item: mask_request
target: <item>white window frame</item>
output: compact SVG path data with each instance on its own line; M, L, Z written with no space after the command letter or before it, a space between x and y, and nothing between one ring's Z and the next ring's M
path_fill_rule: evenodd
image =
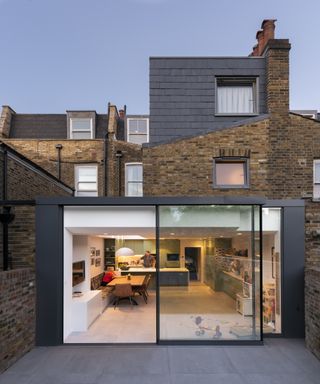
M130 141L130 136L134 136L136 135L134 133L130 133L130 121L135 120L143 120L147 122L147 132L145 136L146 136L146 140L145 143L148 143L149 141L149 118L143 117L128 117L127 120L126 138L127 142L129 142L133 143L134 142ZM143 136L140 134L136 134L138 136ZM135 144L137 144L136 142Z
M125 166L125 196L143 196L143 163L139 162L133 162L131 163L126 163ZM128 181L128 168L132 166L138 166L138 165L142 167L142 180L138 181ZM140 195L129 195L129 191L128 184L131 183L142 184L142 194Z
M241 157L221 157L219 158L214 158L213 161L213 188L216 189L245 189L249 188L249 158ZM226 164L229 163L243 164L244 174L244 183L242 184L218 184L216 175L217 175L216 169L216 165L219 164Z
M320 166L320 159L314 159L313 162L313 199L316 200L320 200L320 179L318 180L316 180L316 167L317 165Z
M75 196L98 196L98 166L95 164L76 164L74 167L74 178L75 192ZM85 183L87 182L79 180L79 174L78 170L81 168L85 168L84 167L89 168L87 167L94 168L95 168L96 172L96 188L94 189L83 190L79 190L78 185L81 181L81 183ZM87 183L92 183L93 182L89 182Z
M70 117L70 139L79 140L89 140L87 139L82 139L74 138L73 135L74 132L89 132L90 130L90 139L93 139L94 137L93 124L93 118L91 117ZM73 129L73 126L74 120L89 120L90 122L90 128L87 130L81 130Z
M220 76L215 78L215 115L220 116L255 116L259 114L259 77L224 77ZM236 86L238 85L251 85L253 94L253 112L247 112L243 113L237 112L219 112L219 105L218 98L219 86Z

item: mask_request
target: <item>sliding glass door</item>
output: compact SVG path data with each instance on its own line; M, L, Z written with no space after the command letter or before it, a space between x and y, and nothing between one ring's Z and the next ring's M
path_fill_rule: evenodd
M261 257L261 218L259 206L249 206L190 205L186 206L159 206L159 341L254 340L261 340L261 284L260 279Z

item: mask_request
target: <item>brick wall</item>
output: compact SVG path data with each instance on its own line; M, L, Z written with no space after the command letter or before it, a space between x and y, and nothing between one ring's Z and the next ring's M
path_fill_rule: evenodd
M97 164L98 168L98 196L104 196L104 140L98 140L24 140L10 139L5 142L30 160L34 162L44 169L56 176L57 176L57 155L56 144L62 144L61 157L61 181L74 188L74 169L75 165L88 164ZM121 151L123 155L121 161L121 175L122 195L124 195L124 163L131 162L141 161L141 146L127 142L113 140L113 133L108 142L108 196L119 196L118 185L119 172L116 152ZM41 185L42 194L47 196L60 195L57 192L51 191L52 187L49 183L46 187ZM29 185L28 175L25 174L20 180L25 180ZM15 187L12 183L12 192L15 192ZM32 174L30 177L32 182Z
M316 268L311 268L306 270L305 277L305 299L306 319L305 317L306 325L306 344L309 349L320 359L320 298L320 267Z
M268 194L269 186L268 168L266 163L268 154L267 137L269 124L268 120L263 120L251 124L227 129L188 139L180 140L167 144L143 148L144 178L144 195L180 196L196 195L203 196L213 195L217 196L228 195L255 195L264 196ZM250 189L213 189L213 157L220 157L222 152L224 155L243 156L249 156L250 168Z
M103 140L23 140L12 139L4 141L5 142L30 160L34 162L53 175L57 177L58 155L56 147L57 143L62 145L61 154L61 181L73 188L75 183L74 174L74 168L76 164L98 164L98 181L99 195L103 195L104 183L104 169L103 165L104 155L104 149Z
M35 276L32 269L19 269L12 271L0 272L0 306L1 310L0 343L0 372L2 372L16 361L34 346L35 326Z

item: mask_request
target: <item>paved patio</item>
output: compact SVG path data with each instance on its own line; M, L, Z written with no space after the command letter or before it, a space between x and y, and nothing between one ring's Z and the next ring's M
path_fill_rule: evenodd
M4 373L0 377L0 384L102 384L111 383L122 384L126 383L135 384L176 384L217 384L221 383L226 384L320 384L320 362L305 348L303 340L283 339L267 339L264 346L232 346L228 347L218 346L212 347L204 346L200 347L192 346L185 347L177 346L164 347L160 346L67 346L35 348Z

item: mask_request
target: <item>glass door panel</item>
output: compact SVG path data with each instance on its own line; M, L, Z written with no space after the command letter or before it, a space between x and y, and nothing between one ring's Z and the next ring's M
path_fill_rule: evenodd
M258 206L197 206L159 206L159 319L160 341L171 340L261 340L260 323L260 216Z

